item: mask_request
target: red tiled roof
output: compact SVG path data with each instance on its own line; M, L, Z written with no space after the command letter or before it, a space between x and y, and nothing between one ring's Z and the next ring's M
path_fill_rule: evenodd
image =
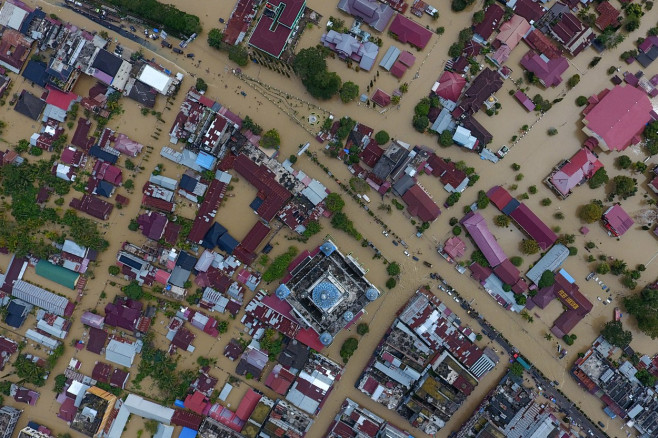
M84 194L81 199L73 198L69 205L73 208L83 212L98 219L105 220L109 217L113 209L114 205L92 195Z
M422 50L428 43L432 36L432 32L420 25L400 14L396 14L396 15L389 27L388 31L395 35L396 35L398 41L404 43L408 43Z
M443 251L447 254L454 259L458 259L462 257L465 253L466 247L464 242L459 238L454 236L451 237L445 242Z
M242 32L246 32L255 12L253 7L257 0L238 0L234 9L228 21L224 34L224 42L229 45L234 45Z
M529 46L541 54L545 56L550 59L555 59L561 56L561 51L547 36L537 29L533 29L524 39Z
M152 197L145 194L142 199L142 205L145 207L149 207L170 213L174 211L175 206L174 204L163 199L157 198Z
M603 30L609 26L618 24L618 19L621 12L618 10L607 1L599 3L596 7L596 11L600 14L596 21L596 25L599 29Z
M185 408L189 409L199 414L203 414L204 410L208 405L208 400L204 394L196 390L193 394L188 394L184 401Z
M423 191L421 187L416 184L409 189L402 197L403 201L407 204L407 209L410 214L417 217L424 222L433 222L440 214L440 209L429 196Z
M496 38L501 44L507 45L510 49L514 49L531 27L525 18L515 14L501 26L500 31Z
M450 161L446 161L442 158L437 156L436 154L431 154L428 159L428 164L432 169L432 175L439 178L444 185L449 185L455 188L459 187L468 176L462 171L457 169L454 163Z
M502 20L504 15L504 10L498 5L494 3L486 9L485 14L483 21L478 24L474 26L474 33L480 35L484 40L488 40L496 29L500 26Z
M583 120L585 124L584 131L593 134L599 141L599 145L605 150L623 150L628 146L635 143L639 136L643 131L646 124L651 118L652 104L644 91L629 85L624 86L618 85L610 90L604 90L598 97L598 103L588 106L588 111Z
M507 284L511 286L517 282L519 278L519 270L511 263L509 259L507 259L494 268L493 271L500 280Z
M258 190L260 196L264 198L262 205L258 208L257 213L266 221L271 221L274 217L290 198L291 194L288 190L275 180L274 176L270 170L264 165L259 165L250 160L245 154L239 154L234 163L234 169L252 185Z
M375 93L373 95L371 99L373 102L382 107L385 107L389 105L391 101L391 96L386 93L380 89L377 89Z
M256 250L257 248L269 233L270 229L268 226L259 221L257 221L242 241L240 245L248 251L252 252Z
M295 375L291 373L280 365L276 365L270 373L266 379L265 384L270 388L280 395L285 395L292 384L295 380Z
M368 144L359 155L362 161L368 166L373 168L384 152L384 149L378 146L374 140L371 140Z
M200 415L193 412L187 411L180 409L176 409L171 419L172 424L197 430L199 429L203 421L204 417Z

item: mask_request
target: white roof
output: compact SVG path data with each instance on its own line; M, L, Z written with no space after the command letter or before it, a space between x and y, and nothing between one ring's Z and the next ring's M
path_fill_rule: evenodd
M130 393L125 401L123 406L129 409L130 413L141 416L147 419L155 420L165 424L169 424L174 414L174 409L168 408L153 402L147 400L139 396Z
M28 14L28 12L19 6L16 5L9 2L5 2L0 12L0 25L6 26L15 30L20 30L21 25L23 21Z
M220 401L225 401L228 396L232 390L233 388L233 386L228 383L226 383L219 395L218 397Z
M137 79L145 84L150 86L155 89L161 94L166 94L172 83L174 79L168 75L154 68L149 65L145 65L139 75Z
M60 316L64 315L65 310L69 303L67 299L41 288L21 280L15 280L12 290L12 296L20 299L28 303Z
M130 368L132 366L136 352L136 348L135 344L127 343L122 343L112 338L108 344L105 351L106 359L117 364Z
M162 423L158 423L158 428L155 435L152 437L157 438L169 438L173 437L174 427L170 425L163 425Z
M85 247L81 246L76 243L72 241L67 239L63 244L62 251L79 257L84 258L86 254L87 250Z
M56 340L42 334L32 329L28 329L26 332L25 337L43 345L49 349L54 349L59 345L59 341Z
M172 178L160 175L152 175L148 178L150 182L161 186L167 189L172 190L176 190L178 183L178 181Z
M44 319L40 319L37 324L37 328L47 333L60 339L64 339L68 333L68 332L62 329L60 325L57 324L58 321L53 325L48 324ZM62 319L61 317L57 317L58 319Z

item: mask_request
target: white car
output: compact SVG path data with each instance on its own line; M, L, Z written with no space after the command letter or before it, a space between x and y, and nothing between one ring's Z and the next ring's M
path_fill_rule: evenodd
M449 291L447 291L448 295L451 296L452 296L452 293Z
M410 253L409 252L405 250L404 253L405 256L409 257L410 255Z
M453 298L455 302L459 303L460 301L461 300L457 297L455 297Z
M386 230L383 230L382 233L385 237L388 237L389 234L388 233Z
M600 296L597 296L597 300L599 301L603 301L602 300Z
M606 301L605 300L606 304L610 304L611 302L611 297L609 297Z

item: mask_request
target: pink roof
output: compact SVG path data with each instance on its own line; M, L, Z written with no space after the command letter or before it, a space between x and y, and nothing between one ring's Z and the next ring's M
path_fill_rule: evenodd
M398 78L400 78L403 76L407 69L407 67L402 63L399 60L394 63L390 70L390 73L394 76Z
M524 55L520 62L523 67L537 76L537 78L547 87L558 86L562 81L561 75L568 69L569 65L567 59L561 56L551 59L547 61L535 52L531 50Z
M385 107L389 105L391 101L391 96L386 93L380 89L377 89L375 93L373 95L371 99L373 102L382 107Z
M590 109L583 121L585 125L584 130L597 138L601 147L605 150L614 150L619 151L623 150L628 146L637 142L637 138L643 131L645 126L651 119L652 104L644 91L628 85L626 86L617 85L602 97L598 103Z
M538 217L524 204L522 203L510 213L510 217L515 220L518 225L533 239L537 242L542 250L548 249L557 239L557 235Z
M602 163L598 159L594 153L585 148L581 148L569 161L550 177L551 184L564 196L568 196L573 188L585 180L591 178L596 171L603 167Z
M518 15L513 15L509 20L502 24L500 31L496 39L503 44L507 45L510 49L514 49L518 44L526 33L530 30L531 26L526 19Z
M390 32L397 36L398 41L404 43L408 43L423 50L431 38L432 32L420 25L400 14L397 14L389 27L389 32Z
M529 111L533 111L535 109L535 105L534 104L530 99L523 91L519 90L518 90L514 93L514 97Z
M416 59L415 56L408 51L403 51L399 56L397 60L399 62L400 62L408 67L412 67L414 64Z
M453 236L446 241L444 245L444 252L449 255L453 259L458 259L464 256L466 248L465 244L459 237Z
M439 84L435 92L440 97L455 102L457 102L466 83L466 79L456 73L445 71L438 80Z
M166 285L168 280L170 276L170 273L162 269L158 269L155 274L155 281L164 285Z
M68 111L72 101L77 99L80 97L74 93L65 93L54 88L49 85L45 87L49 92L45 103L53 105L65 111Z
M440 209L429 196L420 186L416 184L409 189L402 197L403 201L407 204L407 209L410 214L417 217L424 222L432 222L441 214Z
M603 215L603 220L609 230L616 236L620 236L627 232L632 227L634 223L633 219L626 213L620 205L613 205L606 210Z
M507 257L502 249L489 229L484 218L478 213L471 212L461 221L464 227L492 267L496 266L503 262Z

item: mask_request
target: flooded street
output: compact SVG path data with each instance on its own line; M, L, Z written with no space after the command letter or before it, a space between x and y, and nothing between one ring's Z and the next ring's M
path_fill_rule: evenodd
M307 437L322 436L346 396L416 436L426 436L354 388L355 383L396 314L418 287L427 284L476 333L480 326L430 280L429 272L439 272L464 298L548 377L560 381L560 389L595 421L604 421L612 431L621 426L621 421L607 419L598 400L579 388L567 373L577 354L589 347L624 295L630 294L611 273L600 277L612 290L613 303L605 307L597 298L603 292L595 282L584 279L596 264L587 263L586 241L594 242L593 256L605 255L623 258L631 268L640 263L647 265L638 290L658 272L656 240L637 225L619 240L608 236L602 225L592 223L588 236L581 236L577 209L592 199L606 199L604 188L578 187L566 201L559 200L542 182L556 164L574 154L585 139L575 98L580 95L588 96L612 85L605 72L611 64L619 64L618 54L631 47L631 41L655 24L651 17L643 20L641 28L591 70L587 66L596 53L590 48L573 61L564 78L579 72L582 81L538 121L537 113L529 113L508 94L523 71L518 62L527 49L522 42L507 62L514 72L497 95L503 109L491 118L481 111L476 117L494 136L492 151L509 142L524 124L534 125L501 162L493 164L455 146L440 149L436 136L417 133L410 124L414 106L426 94L443 69L449 47L459 30L469 25L473 10L454 14L445 9L437 22L424 15L422 25L447 28L443 36L434 35L424 51L416 53L416 63L400 81L376 67L370 72L350 70L339 59L328 59L329 69L358 84L363 94L370 82L390 94L404 81L410 85L399 106L389 107L385 113L356 103L344 104L337 98L325 103L312 99L295 77L288 78L252 63L242 72L262 84L270 84L280 91L262 94L263 89L230 73L234 66L224 54L208 47L205 33L230 16L234 2L170 0L172 4L200 17L205 32L186 49L196 54L194 61L158 47L154 57L172 71L203 77L210 86L206 94L242 117L249 115L265 129L278 128L282 138L280 161L298 151L298 145L310 142L310 149L334 175L332 179L303 154L294 167L321 181L332 192L343 193L336 180L347 183L351 175L344 163L324 155L323 147L285 113L294 110L299 120L313 113L330 113L337 117L347 115L377 131L385 128L393 138L434 149L438 155L473 166L481 179L463 193L459 203L443 212L420 239L406 211L393 208L390 214L376 208L382 203L391 204L390 194L383 199L371 191L369 208L398 236L409 244L409 251L420 259L419 263L404 255L369 214L347 195L345 210L359 232L382 251L384 258L400 263L402 271L397 287L389 291L384 285L388 277L382 260L373 259L374 251L331 226L326 218L320 222L324 229L305 244L292 240L295 236L286 227L276 234L270 259L284 252L291 244L301 249L313 247L329 234L344 254L353 253L369 270L368 279L386 294L368 307L362 321L370 324L370 332L360 339L359 348L351 359ZM549 225L562 227L560 233L576 234L577 255L569 258L563 266L577 281L581 290L594 305L593 311L573 331L578 337L565 359L557 359L556 341L543 339L563 307L556 301L537 313L532 324L499 306L467 274L461 275L436 253L436 246L451 235L448 219L463 216L463 207L476 199L478 190L488 190L491 186L519 184L512 196L521 195L533 184L539 191L524 202ZM128 223L140 213L140 195L119 187L117 193L131 198L130 204L115 211L102 227L110 246L101 256L74 315L74 328L65 341L67 351L52 374L62 373L72 356L83 362L80 371L89 375L100 356L71 347L70 341L87 338L79 318L84 311L95 309L100 313L128 281L109 276L107 270L125 240L139 244L147 240L139 232L128 231ZM107 126L147 146L134 161L139 167L133 172L124 169L124 180L132 178L137 193L158 163L164 164L164 175L179 179L185 169L159 156L160 147L169 146L168 131L188 88L195 82L188 75L178 96L169 103L158 95L155 111L162 113L163 123L151 114L143 116L137 103L124 97L121 101L124 113ZM195 369L197 356L217 358L217 365L210 373L219 379L218 391L236 367L221 352L230 339L242 336L242 324L223 315L214 315L229 322L229 332L214 338L187 325L197 336L195 353L181 352L180 369ZM215 218L239 241L257 220L249 205L257 191L244 180L235 180ZM503 374L510 358L503 356L497 367L485 377L453 418L436 436L445 437L462 424ZM60 432L66 429L64 423L54 417L58 409L50 379L35 407L28 407L19 424L21 428L30 418ZM305 30L297 49L318 44L329 16L340 16L349 26L351 19L336 9L335 2L310 1L308 6L322 14L321 26ZM9 109L1 117L8 124L3 137L7 147L39 130L38 124ZM490 228L509 257L519 254L518 246L524 235L513 226L502 230L491 223ZM96 24L64 8L30 0L28 5L37 5L88 30L102 30ZM653 356L656 343L636 330L635 322L625 315L622 322L633 329L633 349ZM640 192L621 204L632 217L647 208L644 177L639 176ZM442 205L448 195L434 176L421 175L418 180L432 195L438 205ZM274 393L259 382L243 380L228 400L234 408L250 384L271 397ZM51 283L28 269L25 279L74 299L76 293ZM167 319L161 311L152 326L160 346L166 348ZM539 93L550 101L566 93L566 82L548 91L530 85L529 97ZM350 331L338 335L331 347L323 353L340 363L339 349L346 337L358 335ZM617 154L600 154L609 176L629 173L612 166ZM13 94L25 88L38 95L43 91L12 75ZM178 203L176 214L193 219L197 207L187 201ZM83 96L96 81L83 77L73 91ZM125 436L134 437L143 427L143 421L135 418L130 422ZM515 183L510 164L518 163L525 178ZM635 147L625 152L635 161L645 159L642 151ZM489 222L499 212L492 204L481 212ZM524 255L523 273L540 258ZM288 105L277 104L277 96L295 95L301 100L285 99ZM137 51L138 44L120 37L121 45ZM384 44L377 62L393 40L383 33ZM149 395L151 384L146 379L140 386ZM553 126L559 134L550 138L546 132ZM551 198L551 206L539 205L542 198ZM20 331L35 324L32 315ZM81 194L72 190L64 203ZM553 219L557 211L564 213L565 220ZM644 73L655 75L658 63ZM423 265L422 260L434 264L431 270ZM0 255L4 268L10 258ZM467 241L469 255L474 245ZM25 351L40 354L30 346ZM254 295L247 291L245 302ZM275 290L275 282L265 288ZM487 338L477 343L485 347ZM133 365L131 379L137 372Z

